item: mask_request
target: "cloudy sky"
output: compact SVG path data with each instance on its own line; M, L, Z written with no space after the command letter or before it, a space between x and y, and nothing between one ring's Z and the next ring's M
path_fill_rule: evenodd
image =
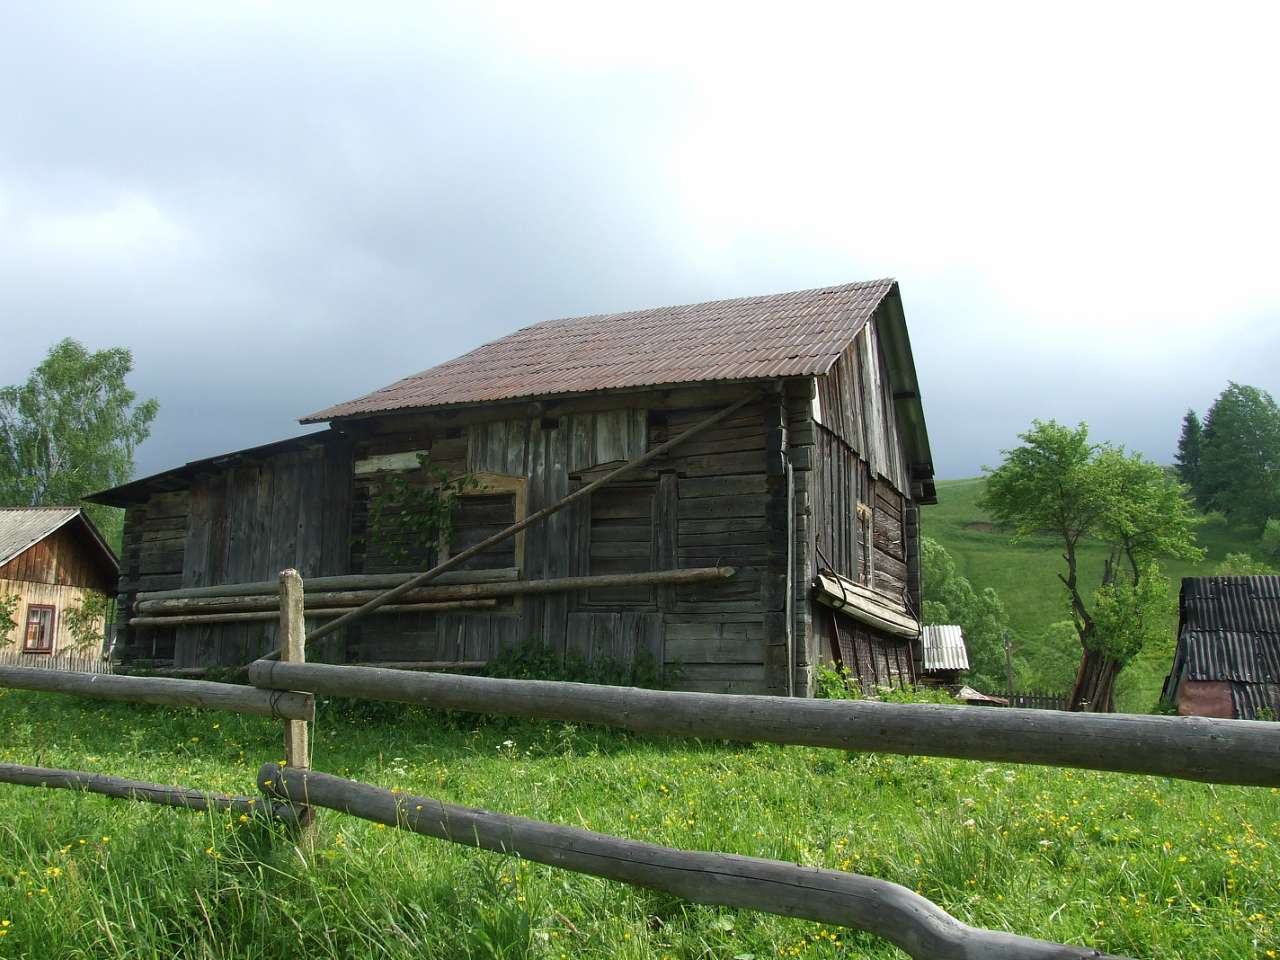
M0 383L20 381L61 336L134 350L136 390L159 399L162 411L137 460L140 473L298 433L297 417L432 365L530 322L564 316L796 289L885 276L901 281L939 476L972 476L1036 417L1089 422L1095 434L1169 460L1184 408L1203 409L1231 378L1280 393L1280 67L1273 48L1280 24L1260 7L1088 4L1044 5L768 5L322 4L43 3L6 5L0 30Z

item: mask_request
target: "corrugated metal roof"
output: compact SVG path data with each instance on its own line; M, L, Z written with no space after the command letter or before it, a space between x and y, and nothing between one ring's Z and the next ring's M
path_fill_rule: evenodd
M0 509L0 565L5 564L65 524L78 514L79 510L73 507L9 507Z
M804 291L556 320L529 326L471 352L356 399L304 416L303 423L392 411L614 389L714 381L727 381L824 374L896 283L885 279Z
M1233 707L1236 719L1259 719L1261 714L1272 721L1280 717L1280 685L1256 683L1252 684L1231 682L1230 686Z
M1204 577L1183 579L1180 597L1179 648L1174 660L1187 679L1202 681L1230 681L1237 718L1255 719L1258 710L1275 702L1280 688L1280 576L1259 577Z
M968 670L969 664L965 642L961 628L957 625L925 625L922 634L922 665L924 671L943 670Z

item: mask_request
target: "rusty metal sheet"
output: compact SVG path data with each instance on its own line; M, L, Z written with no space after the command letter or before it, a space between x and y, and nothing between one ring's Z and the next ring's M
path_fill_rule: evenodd
M607 390L719 381L733 381L823 374L897 283L886 279L789 293L549 321L530 326L449 361L351 401L321 410L302 419L306 423L395 411Z

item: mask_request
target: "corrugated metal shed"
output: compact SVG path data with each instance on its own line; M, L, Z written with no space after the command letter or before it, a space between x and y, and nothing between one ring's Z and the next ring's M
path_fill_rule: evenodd
M0 565L5 564L74 518L80 511L75 507L10 507L0 509Z
M1175 685L1185 679L1197 681L1225 681L1231 684L1233 705L1239 718L1255 719L1263 706L1280 715L1280 576L1183 578L1180 599L1180 621L1178 647L1175 657Z
M788 293L557 320L532 325L471 352L356 399L304 416L303 423L393 411L605 390L719 381L731 381L824 374L890 291L896 290L896 281L885 279Z
M923 628L922 637L922 667L925 672L938 671L969 670L969 663L963 633L959 625L928 625Z

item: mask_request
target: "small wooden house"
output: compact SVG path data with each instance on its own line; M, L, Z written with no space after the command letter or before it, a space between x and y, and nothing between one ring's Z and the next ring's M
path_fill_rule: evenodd
M15 595L18 599L14 614L17 625L7 636L0 636L0 651L14 655L5 659L45 658L67 650L74 642L63 614L80 607L90 592L111 595L116 590L118 573L117 559L84 511L74 507L36 507L28 508L0 508L0 598ZM104 636L106 617L102 617L95 632Z
M1280 719L1280 576L1187 577L1182 580L1178 637L1171 671L1164 684L1163 699L1181 715L1244 719Z
M137 615L157 592L270 579L291 565L316 584L422 569L551 504L735 403L744 403L731 415L647 464L472 560L439 583L470 583L488 602L372 616L326 643L322 656L340 661L464 668L482 664L506 648L536 638L562 654L627 661L646 652L658 666L677 667L675 687L707 691L811 695L813 667L822 660L841 660L871 688L913 680L920 604L918 507L934 501L932 462L898 285L886 280L784 294L553 321L530 326L451 361L302 419L328 427L308 436L199 461L91 497L127 509L120 602L133 615L126 646L135 655L185 668L247 662L273 644L269 614L259 623L175 622ZM437 470L474 480L456 503L449 542L408 545L371 521L388 492L430 483ZM699 582L662 580L665 571L705 571ZM626 573L625 586L602 580Z

